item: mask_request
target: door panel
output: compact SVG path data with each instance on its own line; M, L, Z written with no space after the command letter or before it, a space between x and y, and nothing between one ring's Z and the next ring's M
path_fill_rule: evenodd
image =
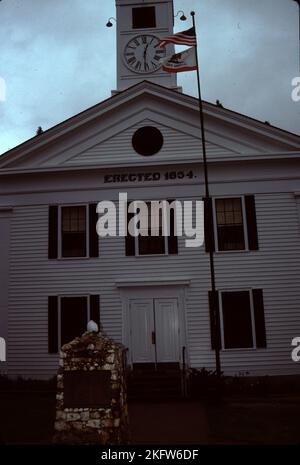
M156 351L157 363L178 362L180 358L179 329L179 316L177 299L155 299L154 305L155 309L155 321L156 343Z
M130 312L131 334L131 354L133 363L155 363L155 346L152 342L152 333L154 329L153 300L151 299L146 299L142 300L130 300Z

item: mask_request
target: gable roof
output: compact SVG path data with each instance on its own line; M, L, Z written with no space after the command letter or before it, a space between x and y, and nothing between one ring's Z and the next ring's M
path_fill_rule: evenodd
M66 120L10 150L0 157L0 171L37 170L62 166L71 168L82 164L102 166L106 164L103 154L107 152L107 145L112 136L122 138L130 135L129 128L133 129L143 121L154 121L163 128L168 128L174 136L185 132L195 143L194 153L199 149L197 156L198 161L201 147L198 99L147 81L143 81ZM254 157L291 155L300 156L300 136L258 121L254 119L203 101L208 152L211 160ZM113 166L123 161L112 156L107 162ZM172 161L172 159L162 157L162 161ZM145 164L145 158L139 158L139 162ZM128 159L123 162L128 164Z

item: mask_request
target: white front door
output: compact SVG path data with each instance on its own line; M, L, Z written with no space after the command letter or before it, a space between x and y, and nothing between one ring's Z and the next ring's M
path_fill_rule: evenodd
M130 300L130 314L131 356L133 363L175 363L180 361L180 330L179 319L178 302L176 298L159 298L157 299L146 299Z
M152 341L154 326L153 299L145 299L141 300L132 300L130 303L130 319L131 349L131 353L134 363L155 363L155 346Z
M156 355L158 363L167 363L178 362L180 357L180 349L179 342L180 332L178 308L178 304L177 299L155 299L154 303L155 315L155 325L156 347Z

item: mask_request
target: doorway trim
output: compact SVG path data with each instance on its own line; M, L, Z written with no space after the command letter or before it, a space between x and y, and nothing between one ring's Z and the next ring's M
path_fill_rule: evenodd
M116 286L119 288L122 305L122 341L125 347L128 348L127 360L129 365L133 365L131 350L130 323L130 300L147 299L151 299L176 298L178 302L178 306L180 330L180 336L179 340L180 346L180 366L182 366L182 348L185 347L185 362L188 366L189 349L188 351L186 328L187 328L186 313L186 295L187 287L190 283L190 279L170 279L166 280L165 278L160 279L156 279L152 281L147 280L125 281L120 281L116 282Z

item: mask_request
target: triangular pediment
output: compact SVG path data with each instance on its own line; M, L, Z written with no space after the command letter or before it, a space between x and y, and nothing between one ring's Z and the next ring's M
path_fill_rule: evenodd
M0 170L39 170L57 168L85 167L94 166L100 167L157 164L177 162L201 161L203 156L198 103L197 99L145 81L116 95L15 148L0 157ZM300 151L300 137L208 103L204 102L205 129L207 157L209 161L229 160L238 160L289 153L294 154ZM135 152L132 146L132 137L137 129L148 125L157 127L162 133L164 140L161 150L152 157L143 157Z
M163 136L164 143L160 151L153 156L156 162L169 162L186 159L191 160L201 159L202 155L202 147L200 135L196 136L178 129L172 125L172 121L168 121L170 125L161 124L159 120L159 115L148 111L149 115L147 118L133 124L126 129L121 131L106 139L88 148L66 160L62 160L62 166L74 166L95 165L102 164L100 165L121 164L134 164L145 164L145 158L134 151L132 144L132 140L133 136L137 130L143 127L150 126L157 128ZM206 148L208 156L228 155L232 154L232 151L220 145L207 141Z

